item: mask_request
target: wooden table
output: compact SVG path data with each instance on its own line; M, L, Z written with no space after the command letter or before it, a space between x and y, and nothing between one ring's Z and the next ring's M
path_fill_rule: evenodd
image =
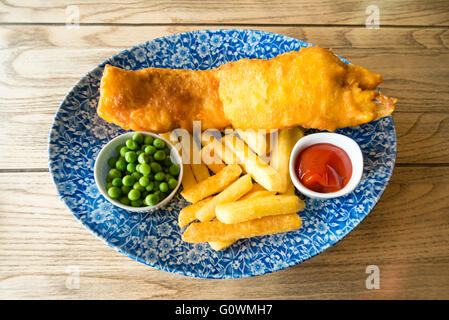
M2 154L0 164L0 298L29 299L339 299L449 299L449 2L445 0L343 1L257 1L253 0L192 2L180 1L123 1L114 3L58 0L4 1L0 4L0 137ZM397 163L391 182L377 206L363 222L342 241L311 260L279 272L251 278L228 280L195 279L160 271L134 261L98 241L75 220L57 196L47 167L47 137L56 109L66 93L83 74L108 57L128 47L154 38L179 32L210 28L250 28L280 33L330 48L353 63L363 65L383 75L382 89L386 94L400 98L394 116L398 141ZM380 289L366 289L367 268L370 264L378 266L380 273ZM379 10L380 29L367 28L365 24L372 11L368 6L375 4ZM72 281L79 273L79 283Z

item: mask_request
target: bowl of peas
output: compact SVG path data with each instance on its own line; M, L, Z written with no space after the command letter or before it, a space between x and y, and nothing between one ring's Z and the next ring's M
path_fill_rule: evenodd
M113 139L105 145L98 155L95 163L94 172L95 179L98 189L105 198L118 207L135 212L151 212L163 206L173 198L180 186L183 172L181 156L171 143L158 135L146 132L128 132Z

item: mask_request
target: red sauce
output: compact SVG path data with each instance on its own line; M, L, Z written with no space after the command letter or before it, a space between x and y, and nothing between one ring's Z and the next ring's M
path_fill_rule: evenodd
M319 143L306 148L298 156L295 169L298 178L305 187L316 192L325 193L335 192L343 188L349 181L352 175L352 164L350 158L344 150L336 146L326 143Z

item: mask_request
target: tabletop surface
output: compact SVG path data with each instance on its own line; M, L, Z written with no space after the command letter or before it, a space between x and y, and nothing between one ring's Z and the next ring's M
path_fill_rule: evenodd
M328 1L303 0L287 1L169 1L74 2L62 0L11 1L0 2L0 145L3 155L0 159L0 299L449 299L449 2L445 0L400 0L371 2L362 0ZM339 243L308 261L278 272L250 278L226 280L196 279L161 271L132 260L99 241L74 218L57 196L47 165L47 138L56 109L64 96L80 77L105 59L126 48L158 37L186 31L221 28L247 28L279 33L329 48L346 59L383 75L382 92L399 99L394 115L398 144L397 162L391 182L376 207L362 223ZM371 286L373 274L379 277L378 285Z

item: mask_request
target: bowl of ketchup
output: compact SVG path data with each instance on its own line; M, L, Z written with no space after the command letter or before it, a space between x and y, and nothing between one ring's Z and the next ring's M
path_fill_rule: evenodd
M306 136L299 140L295 145L290 156L290 160L289 169L291 178L296 188L304 195L311 198L320 199L326 199L338 197L345 195L351 192L356 188L360 181L363 173L363 156L359 145L352 139L346 136L335 133L314 133Z

